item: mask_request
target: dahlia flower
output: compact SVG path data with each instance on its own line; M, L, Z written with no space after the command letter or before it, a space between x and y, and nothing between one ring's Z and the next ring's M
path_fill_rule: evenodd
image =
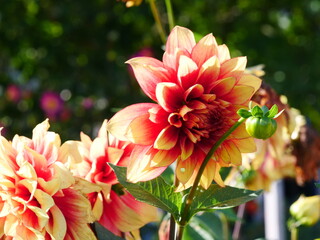
M192 184L200 166L209 150L217 141L239 118L236 113L239 108L246 108L251 97L261 84L261 80L253 75L244 73L246 65L246 57L230 58L229 49L224 45L218 45L213 35L209 34L196 43L193 33L188 29L178 26L173 29L168 38L162 62L156 59L148 57L137 57L127 61L133 69L136 78L143 91L156 103L142 103L129 106L116 113L108 124L108 129L113 135L121 140L126 140L136 144L128 168L127 178L133 182L149 180L158 176L170 165L176 161L176 175L183 188ZM243 125L242 125L228 137L219 148L209 162L201 178L201 185L207 189L214 179L218 184L223 185L219 172L222 166L241 165L241 153L255 151L255 145L253 139L247 134Z
M30 240L47 239L96 239L88 224L94 221L91 211L90 203L84 195L74 188L76 181L71 172L66 168L62 162L69 156L65 150L68 142L61 146L59 135L53 132L47 131L49 127L48 119L34 128L32 139L25 137L16 135L11 142L0 136L0 238L11 239L26 239Z
M106 129L107 121L104 121L100 129L97 137L92 141L89 136L81 132L81 142L83 147L80 151L83 161L75 164L69 164L74 174L101 187L101 191L92 193L88 195L94 213L100 224L116 235L125 237L130 239L130 235L139 236L139 228L152 221L158 220L158 213L156 208L141 202L136 201L133 196L126 191L119 183L114 172L108 164L109 163L120 166L126 166L132 150L133 145L127 142L120 141L108 134Z

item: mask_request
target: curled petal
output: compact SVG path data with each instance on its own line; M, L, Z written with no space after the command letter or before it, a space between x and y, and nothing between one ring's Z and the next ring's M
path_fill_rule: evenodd
M151 167L166 167L172 164L178 157L181 151L179 147L177 145L175 148L168 150L158 150L154 149L156 153L154 155L151 161L150 166Z
M114 136L120 140L125 141L127 140L126 135L128 127L133 120L139 116L143 115L148 114L148 110L156 106L157 106L157 104L149 103L142 103L140 104L134 104L127 107L121 110L114 115L108 123L107 126L108 131Z
M150 121L149 118L149 113L147 113L136 118L131 122L127 130L126 136L128 140L129 140L134 143L144 145L149 145L153 144L162 129L164 128L166 123L162 124L156 124Z
M183 103L182 90L177 84L173 83L161 83L157 85L156 90L156 97L158 102L163 108L165 110L168 112L176 111L179 107L180 108Z
M145 94L153 100L156 101L155 91L156 89L157 84L161 82L169 82L169 75L168 70L164 67L162 62L156 59L149 57L137 57L127 61L126 63L130 64L132 68L136 78L141 88L145 93Z
M172 148L176 145L179 135L180 130L174 126L169 125L160 132L157 138L154 143L154 147L157 149L166 150L168 150Z

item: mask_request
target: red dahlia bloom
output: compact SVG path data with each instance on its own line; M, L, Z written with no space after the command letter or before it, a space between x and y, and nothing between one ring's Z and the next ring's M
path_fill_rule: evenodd
M252 95L259 87L261 83L260 79L252 75L244 73L246 65L246 57L230 58L229 49L224 45L218 45L212 34L206 36L196 43L192 31L178 26L173 29L168 38L162 62L156 59L148 57L139 57L131 59L127 62L132 66L136 78L142 89L155 103L142 103L129 106L120 111L110 120L108 128L111 133L121 140L128 140L136 144L128 170L128 179L133 182L148 180L154 178L163 172L172 162L177 161L176 174L180 182L186 187L192 184L198 170L206 155L215 142L240 118L236 113L239 108L246 107ZM236 131L232 133L220 147L209 162L201 179L201 185L206 188L210 185L213 179L219 184L223 185L219 172L221 166L241 165L241 153L255 151L255 146L253 140L246 132L242 125Z

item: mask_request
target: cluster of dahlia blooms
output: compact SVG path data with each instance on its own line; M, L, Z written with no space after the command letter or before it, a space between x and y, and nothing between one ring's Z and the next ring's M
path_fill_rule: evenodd
M61 141L58 134L48 131L49 126L48 119L35 127L32 139L16 135L11 142L0 136L0 236L4 239L68 239L77 240L97 239L89 224L98 221L110 231L119 236L138 236L137 230L148 222L157 220L157 213L156 209L148 205L138 202L129 194L125 190L114 188L117 184L116 178L107 163L110 162L116 165L125 165L130 151L130 144L111 139L105 134L100 134L93 142L86 135L82 134L82 142L68 141L61 145ZM105 133L105 126L102 131Z
M32 139L16 135L11 142L0 136L0 238L11 239L96 239L90 224L96 221L118 236L139 239L138 229L147 223L158 219L157 209L146 204L136 201L132 195L120 185L108 163L127 167L127 177L129 181L134 182L150 180L158 176L171 164L176 163L175 175L179 184L177 190L182 190L192 185L204 159L212 147L238 120L237 110L248 107L249 100L260 86L262 80L245 72L246 57L231 58L228 48L224 45L218 45L212 34L205 36L197 44L192 31L182 27L175 27L169 35L162 61L149 57L137 57L128 61L142 89L155 103L142 103L129 106L118 112L109 122L105 120L95 140L81 132L81 141L68 141L62 144L58 134L48 131L49 125L48 119L34 128ZM249 136L242 124L225 139L208 162L201 178L200 184L207 189L213 181L224 187L219 171L222 166L240 166L242 159L241 154L255 151L254 139Z

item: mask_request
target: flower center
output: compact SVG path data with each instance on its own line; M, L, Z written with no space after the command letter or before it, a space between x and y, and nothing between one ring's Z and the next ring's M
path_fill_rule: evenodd
M200 142L203 138L215 140L222 136L225 131L232 125L232 120L230 120L230 114L232 114L227 108L232 104L217 100L213 94L208 94L200 97L200 98L187 101L185 105L176 112L170 114L168 120L170 124L178 128L181 128L182 132L194 143Z

